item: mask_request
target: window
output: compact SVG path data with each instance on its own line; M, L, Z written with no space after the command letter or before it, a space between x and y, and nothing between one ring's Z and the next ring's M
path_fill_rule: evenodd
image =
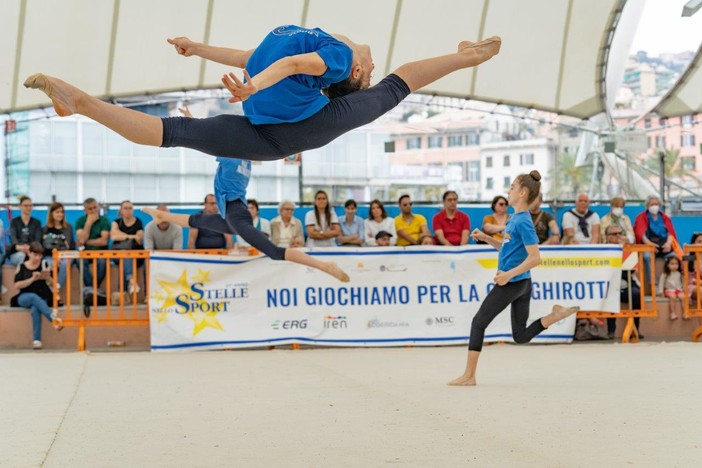
M681 124L686 127L692 126L693 124L693 116L691 115L686 115L681 117Z
M511 179L509 176L505 176L503 180L503 187L507 189L508 188L510 187L511 183Z
M644 128L647 129L651 128L651 119L647 117L647 118L644 119Z
M466 165L465 172L467 182L480 182L480 161L468 161L464 164Z
M520 154L520 164L523 165L533 165L534 163L534 154L532 153L522 153L524 154Z
M421 137L417 137L415 138L411 138L407 140L407 150L417 149L421 149Z
M485 161L485 167L488 168L492 168L493 166L493 160L492 156L486 156Z
M441 136L429 136L428 139L428 148L441 148L443 145L443 137Z
M694 156L686 156L681 158L681 161L683 170L688 171L693 171L695 170L696 162L696 157Z
M666 137L662 135L659 135L655 137L656 139L656 147L659 148L665 148L666 146Z
M682 133L681 136L681 146L684 147L688 147L695 146L695 135L691 133Z
M472 145L479 145L480 143L480 135L476 133L471 133L467 135L466 134L467 145L471 146Z
M647 137L647 146L649 149L652 148L652 139L649 135L649 137Z
M503 160L503 166L505 167L509 167L510 165L510 155L504 155Z
M448 136L447 144L448 142L448 147L456 147L463 146L463 135L450 135L451 136Z
M492 190L494 185L494 182L492 177L488 177L487 179L486 177L486 189L488 190Z

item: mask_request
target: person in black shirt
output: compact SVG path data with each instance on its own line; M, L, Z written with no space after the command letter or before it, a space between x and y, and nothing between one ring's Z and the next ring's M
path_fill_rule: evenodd
M52 322L55 329L59 331L63 328L62 320L51 309L47 303L53 299L53 295L47 283L50 279L50 270L42 268L42 257L44 250L40 242L32 242L28 249L28 260L19 265L15 277L15 287L20 290L19 294L13 297L11 301L11 306L29 308L31 313L33 326L33 349L41 349L41 319L42 315Z
M65 220L65 210L63 205L59 202L55 202L50 206L47 218L47 223L42 229L42 244L45 250L45 254L44 258L47 262L49 267L53 267L52 249L61 251L66 250L76 250L73 227ZM66 284L67 271L69 266L72 262L68 260L64 260L59 264L58 277L58 290Z
M14 265L19 265L25 261L29 248L30 242L41 242L42 238L42 230L41 223L36 219L31 216L33 206L31 198L23 195L20 199L20 216L11 219L10 228L11 243L9 252L10 262Z
M143 250L143 243L144 229L141 220L134 216L134 205L127 200L120 203L119 218L111 223L111 227L110 236L113 242L112 247L113 250ZM123 264L124 284L127 285L129 294L133 293L135 289L139 291L140 289L135 278L133 260L131 259L123 259ZM137 268L143 265L143 259L137 260ZM114 262L119 264L119 259Z

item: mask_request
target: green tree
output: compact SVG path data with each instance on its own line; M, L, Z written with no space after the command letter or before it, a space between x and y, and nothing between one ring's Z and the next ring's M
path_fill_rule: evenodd
M551 170L549 176L554 182L551 186L549 197L554 198L566 197L575 199L580 192L587 192L590 187L592 175L592 167L588 166L576 167L576 154L568 152L562 152L557 156L556 163L556 168Z
M662 150L665 154L665 177L669 179L675 178L684 179L685 177L685 173L680 155L680 149L676 148L665 149L661 148L656 148L653 152L653 154L647 157L644 162L645 166L656 174L660 174L660 163L659 154Z

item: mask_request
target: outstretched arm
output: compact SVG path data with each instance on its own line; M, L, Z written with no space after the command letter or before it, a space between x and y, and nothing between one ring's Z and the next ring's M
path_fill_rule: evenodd
M326 72L327 68L326 64L319 54L315 52L301 54L285 57L275 62L258 74L252 77L245 70L244 75L246 79L246 83L244 83L232 73L222 76L222 83L231 93L233 97L229 99L229 102L238 102L243 101L252 95L277 83L286 77L298 74L303 74L315 76L321 76Z
M178 54L188 57L193 55L222 64L244 69L249 58L255 49L247 50L242 50L230 48L217 47L195 42L186 37L178 37L171 39L167 39L168 43L174 45Z

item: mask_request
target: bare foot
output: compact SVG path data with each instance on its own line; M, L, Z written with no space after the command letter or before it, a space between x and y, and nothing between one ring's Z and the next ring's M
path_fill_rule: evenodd
M462 376L451 381L446 385L453 386L474 386L476 385L476 381L475 377L471 377L464 375L462 375Z
M73 87L58 79L42 74L34 74L27 78L24 83L25 88L39 89L44 92L52 101L56 113L60 116L69 116L76 112L76 96Z
M156 224L158 224L162 222L161 215L166 213L163 211L161 211L154 208L146 207L147 208L142 208L141 211L151 216Z
M333 276L342 282L349 282L350 280L348 274L343 271L336 263L332 262L327 262L324 271L329 274Z
M498 36L492 36L490 37L478 42L466 41L459 42L458 51L460 53L469 49L477 49L488 58L498 54L501 47L501 38Z
M563 306L559 305L554 305L551 313L541 318L543 324L545 328L549 328L550 326L579 311L581 307L577 306L567 308Z

